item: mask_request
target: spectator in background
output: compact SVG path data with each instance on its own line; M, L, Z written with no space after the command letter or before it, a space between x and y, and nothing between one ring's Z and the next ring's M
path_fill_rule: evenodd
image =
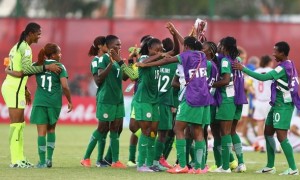
M85 80L85 76L80 74L76 74L74 78L69 82L69 87L71 91L71 93L72 95L83 96L85 95L84 91L82 89L81 84L80 86L81 82L81 81Z

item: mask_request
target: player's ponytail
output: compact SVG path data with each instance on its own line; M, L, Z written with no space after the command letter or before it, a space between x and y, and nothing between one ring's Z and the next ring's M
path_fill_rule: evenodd
M106 38L103 36L99 36L95 38L92 45L91 45L90 49L88 53L89 56L97 56L98 54L99 49L99 45L104 46L106 42Z
M51 59L53 54L56 54L57 53L59 48L57 44L51 43L47 43L44 48L41 49L38 55L38 60L37 65L43 65L46 59Z

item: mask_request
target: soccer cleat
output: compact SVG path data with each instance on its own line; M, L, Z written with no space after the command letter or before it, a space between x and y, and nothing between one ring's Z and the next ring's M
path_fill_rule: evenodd
M26 168L30 168L34 167L34 164L30 163L27 159L22 161L21 162L21 163L26 165L28 167Z
M137 167L137 171L140 172L154 172L154 171L145 165L144 165L140 167Z
M202 168L198 168L196 171L193 167L192 169L189 169L188 174L203 174L207 172L208 171L204 172L203 170L200 169Z
M299 169L293 170L290 168L279 174L280 175L299 175L299 170L297 170Z
M108 160L104 158L103 161L109 166L113 165L112 164L112 161L110 160Z
M80 161L81 165L83 165L85 167L91 167L91 163L90 159L83 159Z
M47 158L46 163L47 167L50 168L52 167L52 161L48 159Z
M128 166L126 167L137 167L137 166L136 162L132 161L128 161L126 165Z
M96 163L96 167L108 167L109 165L105 162L102 160L101 161L97 161Z
M159 172L168 170L169 169L163 166L158 163L159 164L155 164L150 167L150 169L151 169L156 172Z
M112 168L126 168L126 167L122 162L118 161L117 162L113 162L111 165Z
M260 170L256 171L256 173L262 173L271 174L275 174L276 172L276 168L275 167L269 168L270 167L265 167Z
M161 165L169 169L173 167L173 166L169 164L163 156L159 159L160 166Z
M238 164L239 163L235 160L233 160L233 161L229 163L229 166L231 170L233 170L237 168Z
M241 165L240 163L234 171L239 173L244 172L246 172L246 165L243 163L241 163Z
M29 167L21 162L17 162L19 163L13 164L8 165L12 168L27 168Z
M211 172L218 173L231 173L231 169L229 168L226 170L223 169L221 165L220 167L216 169L213 171Z
M206 164L204 169L200 170L203 172L201 173L207 173L209 168L210 167Z
M43 164L39 162L35 167L36 168L47 168L47 164L45 163Z
M218 168L217 165L213 165L209 167L208 172L212 172Z
M174 174L183 173L188 173L189 170L187 166L186 165L183 169L179 164L177 165L176 166L172 168L167 170L167 172Z

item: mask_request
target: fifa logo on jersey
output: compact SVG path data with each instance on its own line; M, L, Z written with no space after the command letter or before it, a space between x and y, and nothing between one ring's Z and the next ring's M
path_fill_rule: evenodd
M189 78L192 78L190 77L195 76L195 78L204 77L208 76L207 75L207 73L206 68L199 68L198 70L196 69L190 69L189 72Z

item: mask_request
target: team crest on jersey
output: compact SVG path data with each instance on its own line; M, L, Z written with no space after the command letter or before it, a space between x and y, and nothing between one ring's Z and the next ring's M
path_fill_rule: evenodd
M104 113L103 116L104 118L108 118L108 114L106 113Z
M151 118L152 115L149 111L146 115L147 118Z

